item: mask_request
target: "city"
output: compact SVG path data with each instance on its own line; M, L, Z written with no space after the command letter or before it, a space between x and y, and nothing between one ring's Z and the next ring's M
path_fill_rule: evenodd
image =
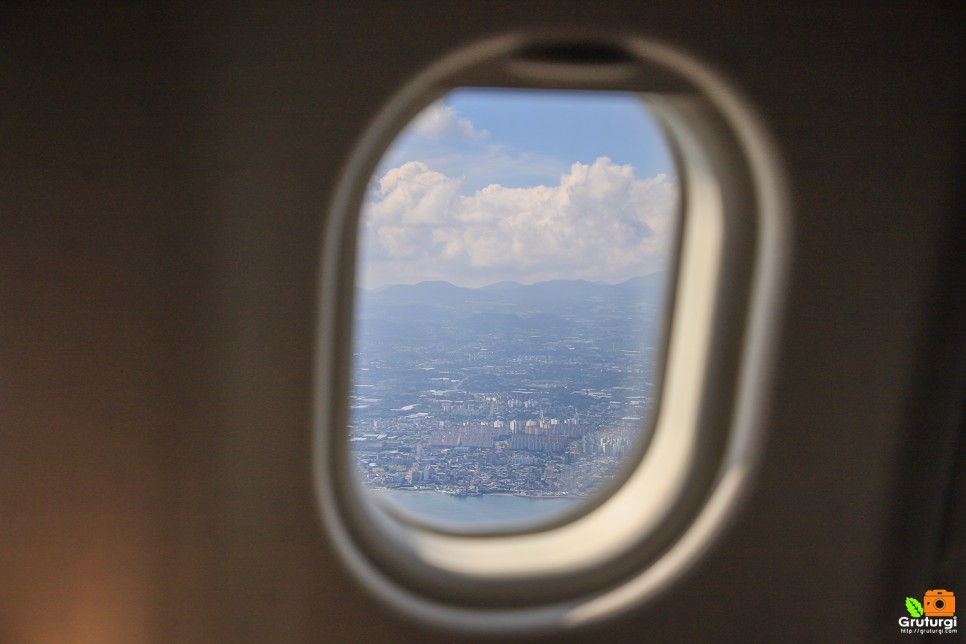
M654 383L665 273L661 273L612 285L579 281L545 282L527 286L507 282L477 289L461 288L441 281L358 292L350 441L359 478L368 489L434 491L455 496L501 494L535 497L584 497L617 474L623 461L646 442Z

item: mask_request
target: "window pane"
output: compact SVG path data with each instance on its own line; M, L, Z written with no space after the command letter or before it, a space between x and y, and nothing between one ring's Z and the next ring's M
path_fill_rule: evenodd
M425 523L446 528L511 528L568 511L612 478L646 439L654 395L656 349L661 332L663 296L679 214L677 176L667 143L639 96L620 93L460 89L429 106L406 127L383 157L371 181L360 220L350 422L353 459L361 483L393 507Z

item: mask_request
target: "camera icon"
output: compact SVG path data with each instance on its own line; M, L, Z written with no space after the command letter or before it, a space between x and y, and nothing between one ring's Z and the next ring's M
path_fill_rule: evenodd
M952 592L945 590L929 590L925 593L923 605L925 617L952 617L955 612L955 597Z

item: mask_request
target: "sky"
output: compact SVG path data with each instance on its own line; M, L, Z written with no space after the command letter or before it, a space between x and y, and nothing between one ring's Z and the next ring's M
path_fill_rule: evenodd
M364 202L361 219L358 281L364 288L441 279L461 286L478 287L502 281L530 283L555 279L582 279L612 283L666 269L678 212L678 176L664 137L638 97L624 93L459 89L424 109L395 140L377 166Z

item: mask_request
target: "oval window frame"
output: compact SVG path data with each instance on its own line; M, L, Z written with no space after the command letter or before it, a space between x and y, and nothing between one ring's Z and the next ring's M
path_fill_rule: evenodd
M453 53L415 77L392 99L363 134L338 183L325 227L316 369L315 480L323 522L339 553L368 588L407 615L460 630L511 632L561 628L603 619L645 601L691 566L726 525L747 489L760 449L764 406L785 276L788 211L780 160L754 111L717 74L678 50L638 38L577 34L516 34L485 41ZM658 411L649 447L620 486L571 519L530 531L493 535L443 533L385 511L365 495L353 476L348 441L348 410L357 229L365 191L377 162L401 130L426 106L453 89L468 86L637 92L660 122L675 153L680 176L682 217L676 275L669 282L671 310Z

